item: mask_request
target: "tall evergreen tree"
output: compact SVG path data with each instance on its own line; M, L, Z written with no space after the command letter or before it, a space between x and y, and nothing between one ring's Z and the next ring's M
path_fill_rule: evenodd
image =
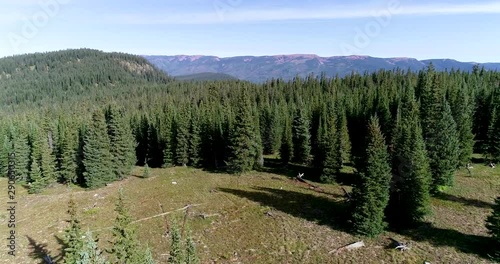
M337 132L339 143L338 141L338 146L340 154L339 156L340 160L340 165L342 166L346 163L350 161L351 157L351 143L348 129L346 113L344 107L341 107L338 112L337 123Z
M57 127L57 137L58 139L55 147L56 157L56 166L60 181L64 183L77 183L76 175L77 177L76 168L76 146L72 145L76 138L71 134L70 128L69 130L66 123L61 117L59 120Z
M35 158L31 160L29 180L30 182L28 193L39 193L46 187L47 183L46 179L42 176L42 173L39 165L39 161Z
M389 164L389 157L385 143L385 139L381 131L377 117L372 117L368 127L368 144L365 157L365 165L358 169L360 179L353 191L354 202L353 221L353 227L356 232L362 235L371 236L376 236L383 232L386 225L384 221L384 213L389 201L389 196L391 176L391 168Z
M463 164L465 164L469 162L473 153L475 141L474 142L473 126L473 122L474 104L473 100L467 93L466 88L461 88L460 87L455 109L455 119L457 126L459 146L459 156L458 160Z
M492 111L490 123L487 136L487 147L486 156L490 161L494 161L496 162L500 161L500 108L495 107Z
M287 117L284 122L283 134L281 138L280 154L280 158L281 160L284 164L288 164L291 160L293 156L293 147L292 128L290 122Z
M46 137L42 137L40 140L40 167L42 175L46 184L49 185L54 183L57 181L55 165L56 165L56 162L53 155L52 150Z
M303 105L302 104L297 107L293 121L292 130L293 150L294 152L292 161L301 164L308 164L311 160L311 143L310 141L311 137L310 133L309 120L305 112Z
M245 91L244 90L240 96L239 96L234 123L229 136L229 162L228 160L229 171L236 173L241 173L249 171L252 169L255 161L254 156L254 144L255 134L254 121L252 114L251 106Z
M83 174L85 181L85 185L90 188L97 188L101 187L115 179L115 174L113 173L112 156L110 152L110 141L107 132L107 128L103 113L100 111L95 111L92 116L92 121L85 135L83 151L84 156L83 163L86 171Z
M19 181L26 181L28 180L30 153L27 134L20 128L11 127L10 134L10 139L12 143L12 150L14 151L15 155L14 159L16 180Z
M417 104L414 98L414 94L412 89L408 89L406 92L398 110L397 119L393 139L392 169L393 175L391 185L391 194L388 209L388 215L391 225L398 228L403 228L412 226L421 221L425 215L429 213L430 209L430 188L431 178L428 158L426 152L421 130Z
M193 111L192 116L190 119L189 138L189 165L195 167L199 167L201 163L201 149L200 120L198 116Z
M459 144L455 121L453 119L450 107L446 101L443 101L444 107L442 113L435 127L435 133L432 137L428 139L428 150L430 162L430 167L433 178L433 182L430 190L435 193L439 192L443 187L452 185L454 173L458 163L459 151Z
M186 109L182 109L175 119L174 125L175 131L174 136L175 134L175 160L177 165L186 166L189 162L189 146L190 148L189 141L190 136L189 133L190 124L189 111Z
M110 153L112 157L112 168L116 179L124 179L130 171L132 167L136 162L135 151L135 140L130 128L121 115L119 110L114 106L109 106L106 112L106 117L108 132L110 143Z

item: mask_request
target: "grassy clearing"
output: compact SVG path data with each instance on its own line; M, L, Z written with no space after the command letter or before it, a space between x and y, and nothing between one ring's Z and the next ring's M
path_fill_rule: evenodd
M347 215L340 186L318 184L325 192L319 193L284 176L268 172L254 172L240 176L212 173L189 168L151 169L151 177L146 179L134 176L101 189L92 191L58 186L38 195L30 195L19 185L17 194L18 208L16 217L18 221L17 255L15 262L8 256L6 249L0 251L0 263L40 263L40 253L47 252L52 256L60 255L62 233L65 227L67 204L71 193L79 205L83 226L96 231L102 246L106 247L115 215L113 210L119 187L123 187L129 202L129 207L134 218L141 219L162 213L161 204L166 212L174 211L169 215L137 222L140 240L153 247L155 258L164 263L167 257L169 238L165 233L167 220L182 223L184 211L175 211L189 204L197 204L188 211L188 223L203 263L422 263L426 261L433 263L490 263L486 258L486 250L489 246L484 222L495 196L500 194L500 169L493 169L476 163L469 178L466 170L457 171L456 185L440 197L432 199L433 214L427 219L430 224L406 233L388 232L378 239L364 240L367 246L356 251L335 254L330 252L339 247L362 239L347 233L343 222ZM411 242L411 249L405 253L390 249L390 238ZM6 212L0 211L0 234L7 235ZM132 174L142 176L142 168L137 167ZM0 186L6 191L6 179L0 179ZM0 203L6 205L6 193L0 196Z

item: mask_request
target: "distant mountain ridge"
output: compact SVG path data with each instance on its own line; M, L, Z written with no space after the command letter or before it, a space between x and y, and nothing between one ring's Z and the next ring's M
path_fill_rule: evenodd
M438 71L456 69L470 71L477 64L489 70L500 70L500 63L484 63L462 62L450 59L419 60L412 58L379 58L367 56L344 56L324 57L306 54L296 54L294 55L254 56L243 56L222 58L214 56L205 56L199 55L191 56L187 55L167 56L142 56L149 61L172 76L178 76L205 73L220 73L230 75L242 80L261 82L273 78L291 79L297 75L304 77L312 73L319 74L323 72L328 76L342 76L355 72L361 73L366 72L373 72L383 69L390 70L395 68L417 70L425 68L431 61Z

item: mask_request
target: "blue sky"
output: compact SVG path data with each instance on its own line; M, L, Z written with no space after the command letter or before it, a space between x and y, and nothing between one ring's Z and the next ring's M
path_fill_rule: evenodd
M3 0L0 9L0 57L23 53L39 52L82 47L147 55L214 55L223 57L244 55L317 54L321 56L366 55L378 57L413 57L418 59L441 58L451 58L463 61L488 62L500 62L500 1L486 0L473 1L451 0L382 0L374 1L304 0L300 1L282 0L135 0Z

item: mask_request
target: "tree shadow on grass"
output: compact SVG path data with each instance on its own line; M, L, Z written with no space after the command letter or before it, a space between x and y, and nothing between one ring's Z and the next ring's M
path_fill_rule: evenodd
M491 255L495 248L495 243L490 237L465 234L455 230L435 227L429 223L424 223L419 227L411 230L403 231L396 231L400 234L408 237L415 241L425 241L430 243L436 247L444 246L453 247L459 251L468 254L473 254L485 259L491 260L490 254Z
M295 164L291 163L287 164L283 164L279 159L272 159L264 158L264 167L258 170L261 172L264 172L274 174L281 175L292 178L296 177L300 173L304 173L304 179L316 182L320 182L320 176L318 170L315 168L303 165Z
M60 256L55 256L55 257L50 255L50 251L47 248L47 244L45 243L46 244L39 243L31 237L30 236L26 236L29 242L29 247L31 252L29 253L29 257L33 258L41 261L39 263L45 264L48 263L57 263L61 260Z
M455 202L460 203L466 206L472 206L480 208L491 208L493 207L493 203L485 202L480 200L467 198L444 193L440 193L434 196L437 198L443 200Z
M232 194L241 197L246 198L259 203L262 205L271 207L279 211L317 223L321 225L326 225L334 229L348 231L347 222L347 205L342 202L335 201L331 199L314 195L292 191L275 189L263 187L256 187L251 191L235 189L219 188L218 190L223 192Z

